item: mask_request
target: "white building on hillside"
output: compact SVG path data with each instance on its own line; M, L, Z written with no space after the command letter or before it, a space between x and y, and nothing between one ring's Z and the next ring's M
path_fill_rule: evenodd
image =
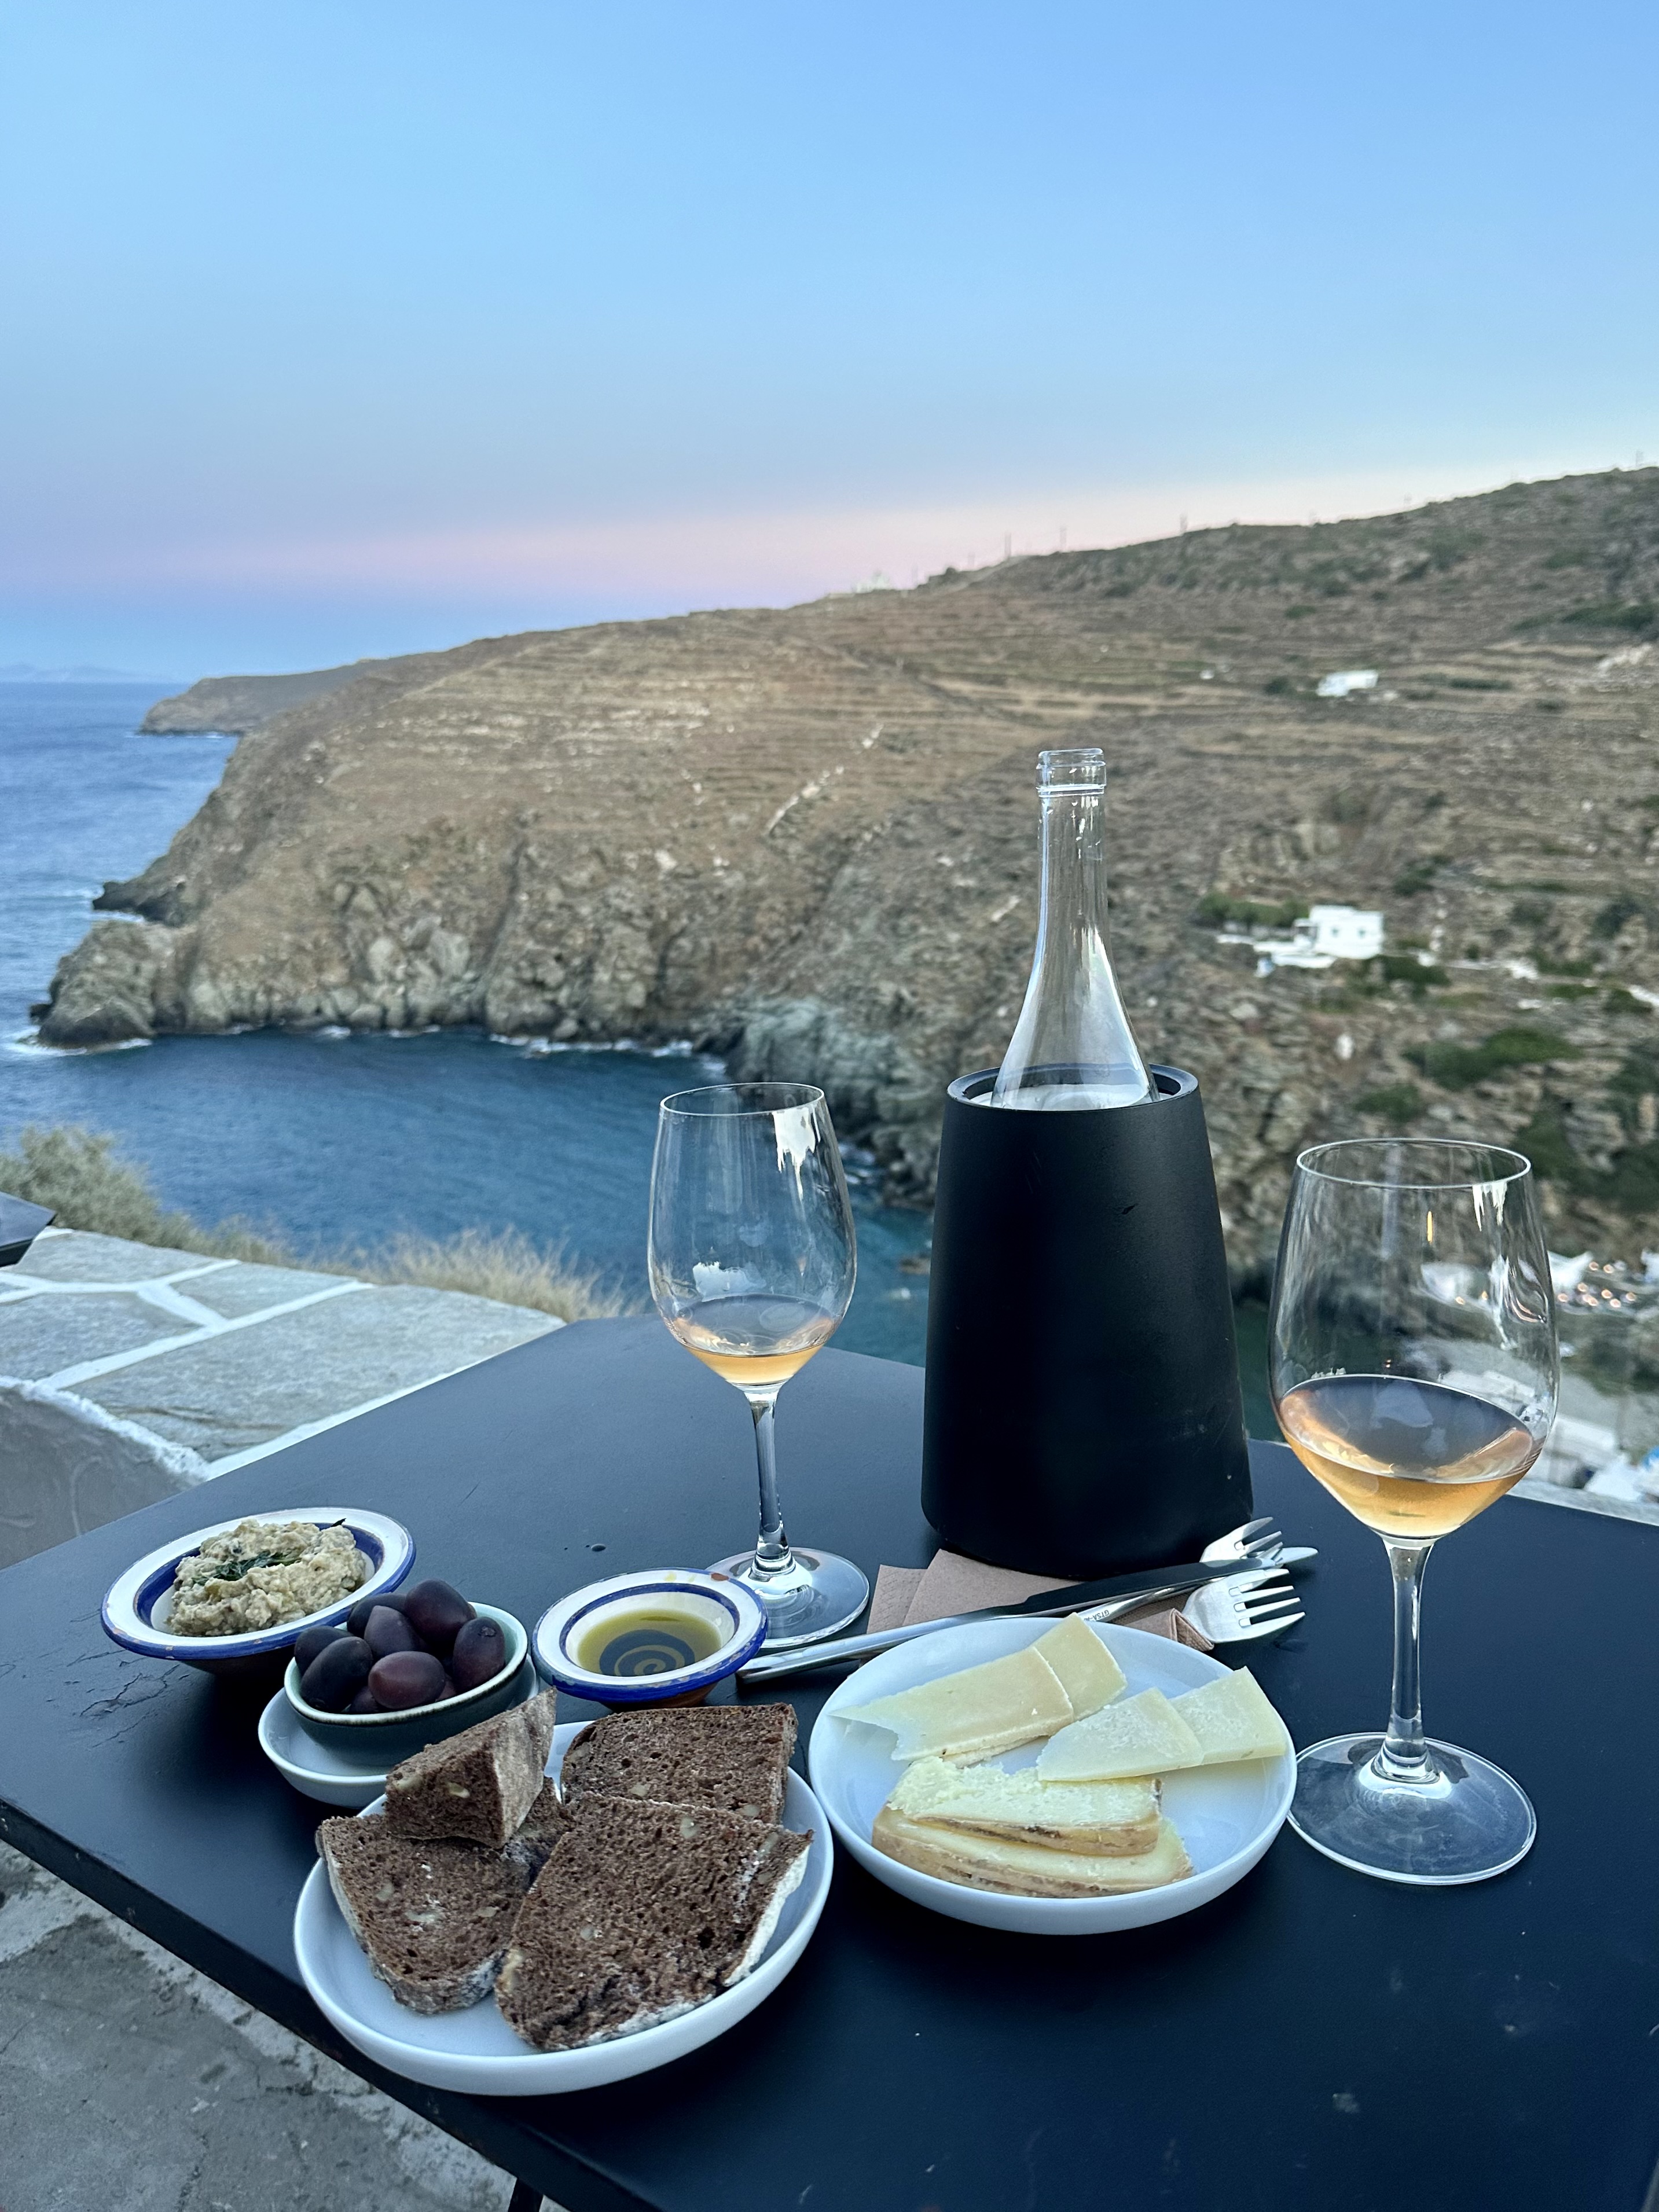
M1294 921L1290 935L1248 936L1240 931L1221 932L1220 942L1249 943L1258 956L1258 973L1267 975L1278 966L1326 970L1340 959L1369 960L1384 950L1384 915L1379 911L1357 909L1345 905L1313 904L1307 915Z
M1377 672L1371 670L1334 672L1320 679L1316 688L1317 696L1339 698L1375 690L1378 680Z

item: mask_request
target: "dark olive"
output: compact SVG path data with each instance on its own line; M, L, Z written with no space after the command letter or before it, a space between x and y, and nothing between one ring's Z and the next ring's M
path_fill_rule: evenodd
M354 1636L361 1637L364 1634L369 1613L377 1607L386 1607L400 1612L404 1610L406 1592L399 1590L381 1592L359 1600L348 1616L346 1624L349 1632Z
M383 1710L366 1684L356 1694L345 1710L349 1714L360 1715L377 1713Z
M505 1634L497 1621L483 1617L477 1617L464 1624L456 1635L450 1661L450 1671L459 1692L472 1690L501 1670L507 1660Z
M321 1711L342 1712L368 1678L375 1659L367 1643L359 1638L348 1635L328 1642L301 1675L300 1689L304 1702Z
M395 1652L375 1662L368 1675L368 1688L384 1710L398 1711L438 1701L444 1696L447 1678L441 1662L429 1653L420 1651Z
M448 1583L433 1577L416 1584L405 1593L404 1613L423 1643L432 1650L444 1656L448 1653L460 1628L475 1617L473 1607Z
M348 1633L345 1625L338 1623L311 1626L301 1632L295 1642L294 1656L302 1675L325 1644Z
M421 1648L421 1641L410 1620L403 1612L377 1606L370 1613L362 1637L376 1660L398 1652L413 1651Z

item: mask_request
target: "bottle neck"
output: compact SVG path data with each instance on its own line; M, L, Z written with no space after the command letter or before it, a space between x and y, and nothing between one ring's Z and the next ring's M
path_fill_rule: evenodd
M1036 963L1063 974L1087 973L1103 960L1109 969L1108 876L1105 854L1103 791L1049 793L1043 796L1041 901Z

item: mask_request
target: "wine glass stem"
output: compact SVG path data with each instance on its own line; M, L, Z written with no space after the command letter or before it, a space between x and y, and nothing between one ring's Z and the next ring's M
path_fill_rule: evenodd
M1419 1647L1421 1577L1433 1542L1411 1543L1384 1538L1392 1574L1394 1591L1394 1653L1390 1717L1385 1739L1373 1762L1377 1771L1388 1779L1399 1782L1427 1781L1436 1771L1425 1747L1421 1711Z
M788 1571L794 1564L787 1544L779 1499L775 1463L774 1419L775 1406L775 1393L750 1395L749 1401L755 1430L759 1483L760 1526L755 1556L757 1571L763 1576Z

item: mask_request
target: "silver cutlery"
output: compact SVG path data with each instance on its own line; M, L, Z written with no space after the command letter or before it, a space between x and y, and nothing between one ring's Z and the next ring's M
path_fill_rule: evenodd
M1227 1578L1200 1577L1195 1570L1172 1571L1170 1580L1160 1583L1154 1573L1121 1579L1139 1581L1142 1586L1123 1595L1085 1607L1056 1591L1052 1607L1041 1602L1044 1593L1016 1607L991 1607L771 1653L763 1651L738 1673L739 1684L770 1680L859 1661L938 1629L1000 1617L1056 1618L1075 1611L1091 1620L1107 1621L1166 1597L1177 1598L1200 1583L1200 1594L1224 1589L1232 1579L1249 1588L1266 1579L1266 1570L1282 1570L1285 1547L1269 1518L1246 1522L1211 1543L1200 1558L1210 1565L1234 1566ZM1249 1619L1218 1601L1214 1616L1226 1623L1226 1638L1210 1637L1211 1641L1239 1640L1241 1626L1252 1636L1271 1632L1249 1626ZM1260 1563L1264 1573L1251 1573L1242 1563ZM1308 1547L1298 1547L1297 1558L1315 1556ZM1206 1637L1211 1632L1192 1616Z

